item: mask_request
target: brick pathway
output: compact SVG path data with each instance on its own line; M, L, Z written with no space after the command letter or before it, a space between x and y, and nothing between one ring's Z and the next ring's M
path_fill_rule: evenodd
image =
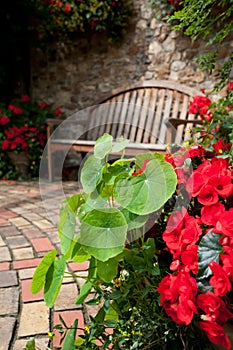
M82 307L75 305L75 300L78 294L78 289L84 280L69 278L64 281L53 309L48 309L43 300L43 293L31 294L30 289L31 280L36 267L45 253L55 248L59 251L59 242L56 225L51 218L58 218L58 207L61 200L61 196L58 190L56 198L56 183L52 187L53 199L46 204L49 209L49 216L44 207L44 203L41 198L39 184L35 182L12 182L0 181L0 307L0 350L21 350L31 336L35 336L38 349L45 350L49 347L54 350L59 349L59 334L51 341L47 334L53 330L53 326L59 323L59 313L70 326L75 318L79 318L79 327L83 328L84 323L88 321L88 315L96 310L89 310L84 304ZM87 263L80 264L70 263L67 268L71 272L78 272L80 276L86 275ZM65 195L75 193L76 184L71 182L63 182Z

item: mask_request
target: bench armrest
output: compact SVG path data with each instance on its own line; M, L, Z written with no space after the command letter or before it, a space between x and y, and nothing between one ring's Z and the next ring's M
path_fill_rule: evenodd
M185 125L190 123L197 124L203 124L203 121L199 119L187 120L175 118L169 118L168 121L169 122L173 125L172 126L176 128L180 125Z

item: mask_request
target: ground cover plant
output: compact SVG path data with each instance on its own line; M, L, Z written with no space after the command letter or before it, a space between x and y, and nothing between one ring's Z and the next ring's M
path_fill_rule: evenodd
M77 297L76 304L83 304L91 292L94 297L87 301L87 305L99 305L99 311L82 330L77 319L70 329L61 318L61 324L56 326L63 335L62 350L81 349L206 349L212 349L221 344L226 350L231 348L230 340L225 332L224 325L233 320L232 295L233 265L233 240L232 217L233 213L232 116L233 97L232 84L229 84L226 95L214 103L209 96L196 96L190 104L190 113L199 115L202 120L202 125L195 129L195 143L191 137L189 142L178 149L168 151L165 155L154 153L144 153L130 159L124 157L124 150L127 145L127 140L121 139L114 143L111 135L105 134L96 141L93 155L87 158L82 169L80 179L83 191L67 199L62 205L58 230L61 246L61 255L55 250L48 253L39 265L33 277L31 291L37 294L44 286L44 298L47 306L52 307L59 292L66 269L66 262L72 260L76 262L89 261L88 275ZM114 162L109 162L109 152L122 150L122 157ZM77 329L82 332L77 337Z

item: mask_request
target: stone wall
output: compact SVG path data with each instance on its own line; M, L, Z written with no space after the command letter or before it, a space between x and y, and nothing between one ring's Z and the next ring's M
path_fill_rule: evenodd
M159 79L169 79L192 86L210 89L214 85L207 75L199 70L198 65L193 59L205 51L203 43L199 42L192 45L190 39L177 32L171 31L169 24L156 20L148 0L134 0L134 13L124 38L121 42L110 45L104 36L97 34L90 37L83 35L78 38L70 48L62 46L43 49L34 49L31 54L32 95L34 100L44 100L61 107L65 110L67 115L71 114L76 110L80 110L93 104L110 93L114 89L144 80ZM223 51L223 59L227 52L227 48Z

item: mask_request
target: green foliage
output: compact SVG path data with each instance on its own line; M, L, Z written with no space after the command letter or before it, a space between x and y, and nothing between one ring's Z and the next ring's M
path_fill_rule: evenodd
M44 286L44 298L47 306L52 307L59 291L65 271L65 261L79 261L90 260L88 274L80 290L75 304L83 304L90 293L94 292L94 298L86 303L90 305L104 304L96 318L91 320L94 328L88 333L87 329L84 337L74 341L75 334L73 328L65 331L66 335L62 349L66 350L74 348L89 349L96 348L95 342L98 338L106 349L114 339L105 333L105 328L114 326L116 339L114 341L116 348L127 348L130 343L139 337L138 349L156 337L161 333L160 346L164 340L164 328L160 328L154 320L149 332L150 336L145 333L142 337L140 327L135 330L135 334L126 339L124 335L130 325L124 317L137 317L141 315L150 320L149 312L143 310L144 297L150 296L148 304L152 302L153 294L153 306L160 317L163 312L159 305L159 299L156 290L157 281L161 278L158 257L154 254L156 247L153 239L149 238L144 241L146 223L149 219L149 214L154 212L161 208L172 195L175 190L177 181L173 167L155 154L144 154L133 159L124 158L124 149L128 141L121 139L114 143L110 135L104 134L96 143L93 155L89 157L83 167L81 174L81 182L85 193L75 195L65 201L60 212L60 220L58 226L62 255L56 259L56 251L52 251L45 256L34 273L31 291L36 294ZM109 154L112 150L122 150L122 157L110 164L108 160ZM78 215L79 229L76 234L76 219ZM138 197L142 198L147 205L141 205ZM127 181L128 191L124 191L124 181ZM134 191L134 187L138 182L140 187ZM148 321L144 328L149 326ZM123 326L126 321L127 327Z
M35 345L35 340L34 338L30 338L27 342L26 344L23 348L23 349L28 350L36 350Z
M182 8L175 12L171 16L167 16L167 20L172 23L174 30L183 30L185 35L190 36L193 42L200 38L205 40L208 52L199 58L200 67L202 70L206 70L211 74L213 73L219 81L215 88L221 88L225 84L229 77L233 63L233 53L230 53L226 59L221 64L220 62L221 44L232 34L233 26L233 2L224 0L216 1L218 0L208 0L204 1L196 0L183 0L181 4Z
M47 37L57 37L59 40L63 41L70 37L70 34L84 32L104 32L108 36L109 40L114 40L118 38L122 35L122 32L126 27L129 20L132 9L132 1L130 0L123 1L117 0L114 1L110 0L104 1L90 0L82 0L78 1L72 0L50 0L42 2L38 0L30 0L31 7L33 7L34 15L37 20L34 27L32 29L36 30Z

